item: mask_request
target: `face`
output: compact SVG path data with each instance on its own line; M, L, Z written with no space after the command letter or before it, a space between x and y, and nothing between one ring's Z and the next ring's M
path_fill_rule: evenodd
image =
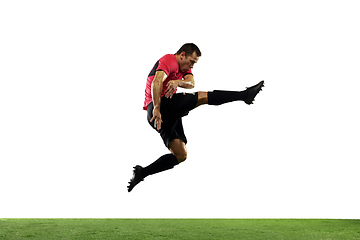
M180 55L180 59L179 63L180 69L181 72L185 72L188 71L193 68L194 64L199 60L199 58L196 53L197 52L193 52L193 54L187 57L185 57L185 52L182 52Z

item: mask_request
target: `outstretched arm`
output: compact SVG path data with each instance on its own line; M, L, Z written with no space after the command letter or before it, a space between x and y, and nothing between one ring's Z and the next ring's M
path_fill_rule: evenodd
M183 80L173 80L168 82L167 84L167 88L165 92L165 97L169 98L170 97L171 99L177 87L183 87L181 88L191 89L195 87L195 83L194 78L192 74L189 74L185 76Z
M154 108L153 111L153 116L150 121L151 122L155 120L154 125L154 127L158 130L160 130L162 121L161 116L160 110L161 100L161 95L163 87L163 82L166 80L167 76L165 72L163 71L157 71L155 75L154 79L152 83L152 95Z

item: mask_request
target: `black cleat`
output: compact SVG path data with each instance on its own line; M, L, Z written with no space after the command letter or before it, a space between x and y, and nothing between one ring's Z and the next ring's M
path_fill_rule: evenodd
M133 178L130 180L129 185L127 188L128 188L128 192L131 192L134 187L140 182L144 180L144 177L142 175L142 169L144 169L140 166L138 165L134 167L133 174Z
M257 94L262 90L262 87L264 87L264 81L262 81L257 84L251 87L247 88L248 94L247 98L245 99L245 103L249 105L252 104L253 104L254 99Z

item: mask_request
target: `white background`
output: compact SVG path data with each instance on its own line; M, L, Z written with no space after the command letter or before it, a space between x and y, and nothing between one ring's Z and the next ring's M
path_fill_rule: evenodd
M360 218L359 197L359 135L360 39L359 34L360 10L355 1L190 1L2 1L0 7L0 217L98 217L121 218L135 217L210 218ZM220 106L202 106L183 119L188 142L188 159L172 170L149 177L130 193L126 190L127 183L132 176L132 167L138 164L146 166L168 152L161 139L146 121L146 112L142 110L146 77L156 61L165 54L174 53L186 42L194 42L202 50L202 56L193 70L196 82L194 91L211 90L242 90L265 79L265 87L251 106L238 102Z

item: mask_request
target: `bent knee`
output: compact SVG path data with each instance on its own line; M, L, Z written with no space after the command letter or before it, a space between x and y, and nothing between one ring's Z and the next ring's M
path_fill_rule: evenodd
M187 152L186 145L183 140L178 139L174 139L169 145L169 149L172 154L174 154L178 161L180 163L186 160L187 158Z
M179 163L180 163L186 160L187 158L187 152L181 152L183 153L179 153L175 154L175 156L177 159Z

